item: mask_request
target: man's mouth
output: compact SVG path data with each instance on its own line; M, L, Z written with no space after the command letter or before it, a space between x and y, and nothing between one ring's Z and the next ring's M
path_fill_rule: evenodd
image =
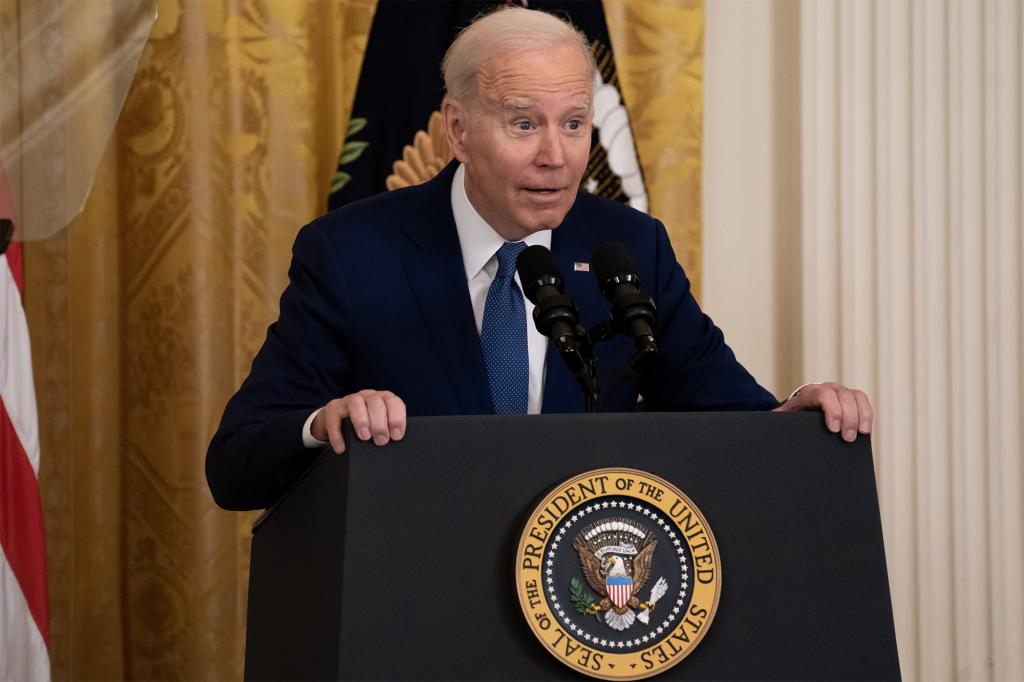
M559 187L525 187L524 190L533 195L541 197L546 196L551 196L562 191L565 188Z

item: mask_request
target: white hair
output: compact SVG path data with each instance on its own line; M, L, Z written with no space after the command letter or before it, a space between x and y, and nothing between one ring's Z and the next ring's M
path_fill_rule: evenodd
M481 65L495 55L512 52L547 50L565 45L576 45L581 50L592 78L597 71L595 60L586 36L566 20L542 11L512 6L501 8L479 17L461 31L448 49L442 61L442 67L447 95L456 100L468 103L474 99L476 81Z

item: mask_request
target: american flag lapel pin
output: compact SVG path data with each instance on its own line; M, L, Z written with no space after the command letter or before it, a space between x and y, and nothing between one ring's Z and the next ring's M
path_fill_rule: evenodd
M574 272L590 272L590 264L585 262L574 262Z

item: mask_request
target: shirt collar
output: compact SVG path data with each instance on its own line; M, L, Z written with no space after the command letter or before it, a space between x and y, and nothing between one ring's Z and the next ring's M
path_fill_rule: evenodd
M506 240L493 229L479 214L469 201L465 189L465 165L459 164L453 179L451 193L451 203L461 249L467 280L472 280L487 264ZM551 244L551 230L540 230L529 235L522 240L528 245L541 245L549 249Z

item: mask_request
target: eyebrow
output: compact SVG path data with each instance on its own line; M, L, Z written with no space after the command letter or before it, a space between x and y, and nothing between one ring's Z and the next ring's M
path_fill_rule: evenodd
M535 104L528 102L520 102L509 102L503 103L502 108L504 111L515 112L526 112L535 108ZM590 100L574 105L571 109L575 111L587 111L592 107Z
M521 112L528 111L534 108L533 103L513 102L507 102L503 104L502 108L507 111Z

